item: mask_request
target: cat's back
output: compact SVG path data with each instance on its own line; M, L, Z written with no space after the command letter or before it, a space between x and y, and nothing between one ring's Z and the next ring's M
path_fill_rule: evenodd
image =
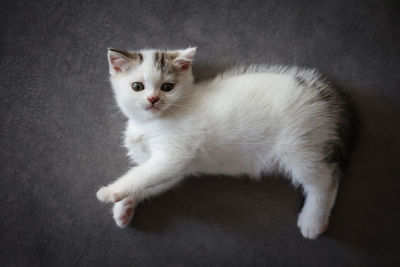
M268 116L281 115L292 110L301 110L306 111L305 107L310 104L321 101L317 91L323 88L320 75L316 72L312 70L293 68L258 66L234 69L217 76L214 80L205 82L198 85L203 98L201 103L205 112L209 111L220 115L224 115L232 117L241 116L249 117L254 119L269 118Z
M233 141L229 143L242 143L250 148L252 144L258 144L267 137L269 144L290 143L296 140L301 140L307 137L307 142L314 139L316 143L322 143L337 136L336 129L343 120L347 126L346 111L346 102L341 92L315 71L306 69L271 67L252 67L244 69L234 70L223 74L211 81L199 84L197 89L202 97L198 102L198 109L196 113L207 119L207 124L213 133L212 139L225 141L229 138Z

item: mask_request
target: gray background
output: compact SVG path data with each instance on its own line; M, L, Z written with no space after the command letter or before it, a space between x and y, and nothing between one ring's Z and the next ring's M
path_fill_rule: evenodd
M2 1L0 11L1 55L0 114L1 118L0 147L0 266L6 266L108 266L352 266L375 266L400 264L399 238L400 210L399 132L400 128L399 55L400 50L398 1L216 1L166 1L157 4L147 1ZM355 100L361 123L361 132L334 209L329 230L316 241L304 240L296 226L296 218L302 203L301 193L280 177L267 177L258 184L245 179L210 177L191 178L175 189L141 204L137 209L133 224L125 230L118 229L111 218L110 205L100 203L95 197L96 190L123 173L128 166L120 135L125 120L115 107L108 79L106 48L182 48L193 45L199 47L194 72L199 80L212 77L220 71L235 64L266 63L295 65L316 68L343 86L344 90Z

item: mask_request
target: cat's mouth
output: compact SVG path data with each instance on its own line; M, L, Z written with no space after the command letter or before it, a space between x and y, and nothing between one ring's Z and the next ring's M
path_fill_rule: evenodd
M150 105L144 109L147 109L145 110L154 111L159 111L160 109L154 105Z

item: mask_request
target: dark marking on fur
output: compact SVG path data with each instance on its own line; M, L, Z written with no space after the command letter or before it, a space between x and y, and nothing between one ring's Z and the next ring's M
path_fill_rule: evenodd
M334 163L338 165L338 170L341 174L347 165L349 158L351 149L352 149L357 130L357 123L355 111L348 96L344 94L343 90L326 79L317 79L313 85L322 101L325 101L328 105L330 109L330 113L336 118L335 125L335 133L337 138L327 142L324 147L325 153L325 160L329 163Z
M110 48L109 50L120 54L131 60L140 64L143 62L143 55L141 53L132 51L127 51L114 49Z
M336 164L337 166L335 173L342 174L348 163L350 152L354 145L354 140L356 137L358 130L358 121L351 101L347 95L345 95L341 88L335 85L330 81L322 77L318 77L309 81L299 75L295 75L295 80L299 87L316 91L318 99L327 103L329 110L329 114L333 117L336 137L331 140L327 141L323 148L325 156L324 161L330 164Z
M159 69L161 69L164 64L163 53L161 52L155 52L155 63L154 61L155 66Z
M179 55L179 53L175 52L155 52L155 63L154 61L155 66L163 72L167 74L173 74L181 72L180 66L176 64L175 60Z
M295 76L295 79L298 84L298 85L302 87L307 85L307 84L306 80L302 77L298 76Z

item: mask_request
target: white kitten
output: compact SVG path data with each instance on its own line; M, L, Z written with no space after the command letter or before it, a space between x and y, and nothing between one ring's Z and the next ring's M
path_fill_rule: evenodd
M127 226L132 218L135 205L143 199L160 193L172 187L189 175L205 174L248 175L252 177L278 169L292 179L293 183L302 185L306 197L304 206L298 218L298 225L304 237L315 238L327 228L330 212L334 204L339 182L340 169L339 164L345 155L344 145L349 127L345 102L341 94L314 71L293 68L289 69L263 66L235 70L221 75L210 81L194 84L191 68L196 49L190 48L185 50L169 51L144 50L137 52L131 52L109 49L108 54L111 81L117 102L122 111L129 119L125 133L125 145L132 160L137 165L113 183L97 191L98 199L105 202L116 202L113 210L116 223L121 227Z

